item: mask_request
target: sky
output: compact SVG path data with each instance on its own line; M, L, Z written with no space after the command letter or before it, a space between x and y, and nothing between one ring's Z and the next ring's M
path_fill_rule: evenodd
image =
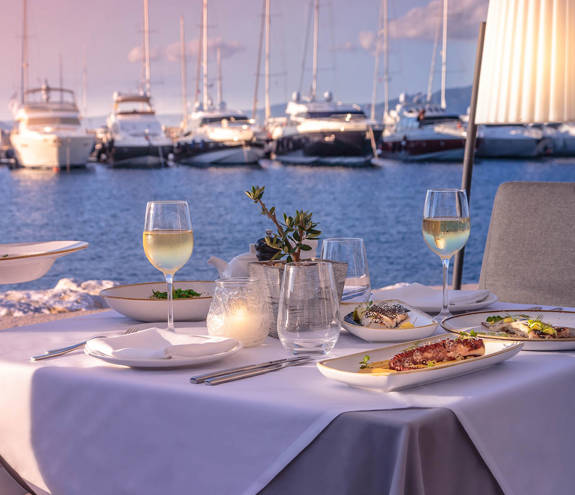
M46 80L52 85L58 85L60 56L62 60L64 85L76 91L80 100L84 59L87 72L87 116L105 115L111 110L113 92L137 90L142 74L143 0L28 0L29 23L30 85L35 86ZM320 0L319 91L333 91L335 99L349 103L365 103L371 100L374 65L374 50L380 0ZM250 109L253 101L262 6L262 0L209 0L210 77L211 93L215 98L215 46L221 46L224 99L231 108ZM182 112L179 36L179 18L184 15L188 58L188 95L194 92L198 41L201 15L201 0L149 0L152 55L152 96L158 114ZM389 0L390 20L390 96L426 90L436 28L440 19L442 0ZM272 23L271 72L271 104L285 103L300 86L309 12L310 0L271 0ZM486 19L487 0L449 0L447 64L447 87L471 85L479 21ZM9 101L19 87L22 22L22 0L0 0L0 51L3 70L0 79L0 119L10 119ZM311 79L311 34L303 76L302 93L309 91ZM434 90L440 87L440 64L438 59L434 80ZM378 86L378 102L383 98L382 69ZM263 77L260 84L259 106L263 105Z

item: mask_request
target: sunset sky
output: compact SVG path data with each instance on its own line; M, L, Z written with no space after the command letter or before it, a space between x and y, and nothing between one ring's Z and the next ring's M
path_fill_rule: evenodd
M87 115L104 115L110 111L113 91L136 90L142 73L140 60L143 19L143 0L28 0L29 17L30 85L38 85L46 78L53 86L58 84L58 60L60 53L63 61L64 85L80 93L82 63L85 52L88 72ZM332 90L339 101L363 103L370 101L372 85L374 33L376 28L380 0L322 0L320 6L320 63L319 86L321 91ZM223 53L223 78L224 98L231 108L251 108L254 86L262 0L209 0L209 35L211 46L220 45ZM186 39L192 51L188 59L189 94L193 94L201 7L201 0L149 0L152 50L152 93L158 113L181 113L179 46L179 15L185 15ZM443 2L439 0L389 0L391 21L390 32L390 96L426 90L435 29ZM272 103L283 103L299 85L310 0L272 0ZM471 83L478 23L485 18L487 0L449 0L448 87L467 85ZM19 86L21 19L22 2L18 0L0 0L2 23L0 34L3 71L0 80L0 119L9 119L8 102ZM308 91L311 72L311 36L303 88ZM440 65L438 61L434 88L440 88ZM215 58L210 67L210 80L216 75ZM263 103L263 81L260 99ZM381 85L378 94L384 94Z

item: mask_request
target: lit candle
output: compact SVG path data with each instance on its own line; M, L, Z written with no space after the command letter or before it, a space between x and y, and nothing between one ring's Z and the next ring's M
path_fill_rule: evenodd
M209 314L207 319L208 333L211 335L236 339L241 342L244 347L248 347L261 344L265 339L267 335L267 327L265 324L265 315L258 311L252 310L245 305L239 303L228 308L222 313L217 313Z

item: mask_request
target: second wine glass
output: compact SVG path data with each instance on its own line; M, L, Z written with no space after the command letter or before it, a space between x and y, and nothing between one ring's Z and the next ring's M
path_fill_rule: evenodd
M145 223L143 235L143 245L145 253L150 263L164 274L167 285L168 315L168 330L174 331L173 314L173 283L175 274L189 259L193 250L194 240L189 208L186 201L153 201L147 203Z
M450 315L448 303L448 276L450 259L458 251L463 248L469 238L470 230L470 224L468 202L466 192L460 189L435 189L427 191L425 202L422 228L424 240L430 249L441 258L443 269L443 287L442 310L435 318L438 323Z

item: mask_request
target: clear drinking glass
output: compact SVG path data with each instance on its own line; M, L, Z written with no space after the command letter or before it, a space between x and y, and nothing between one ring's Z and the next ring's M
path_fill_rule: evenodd
M345 262L348 266L343 293L342 300L346 300L353 299L364 302L369 300L371 290L366 251L363 239L359 238L330 238L324 240L322 244L322 259Z
M174 331L173 316L173 282L175 273L187 262L193 251L194 240L189 209L186 201L153 201L147 203L145 225L143 235L143 245L145 253L150 263L164 274L167 285L168 315L168 330Z
M448 290L447 286L450 258L466 244L470 233L470 224L468 203L466 192L460 189L437 189L435 190L427 190L424 209L422 229L424 239L428 247L441 258L443 267L443 295L441 312L435 317L435 321L439 322L450 315L448 304Z
M339 321L339 304L332 264L319 261L304 261L306 262L288 263L285 267L280 295L277 325L278 333L281 342L285 349L294 354L327 354L332 350L338 339L341 328Z

